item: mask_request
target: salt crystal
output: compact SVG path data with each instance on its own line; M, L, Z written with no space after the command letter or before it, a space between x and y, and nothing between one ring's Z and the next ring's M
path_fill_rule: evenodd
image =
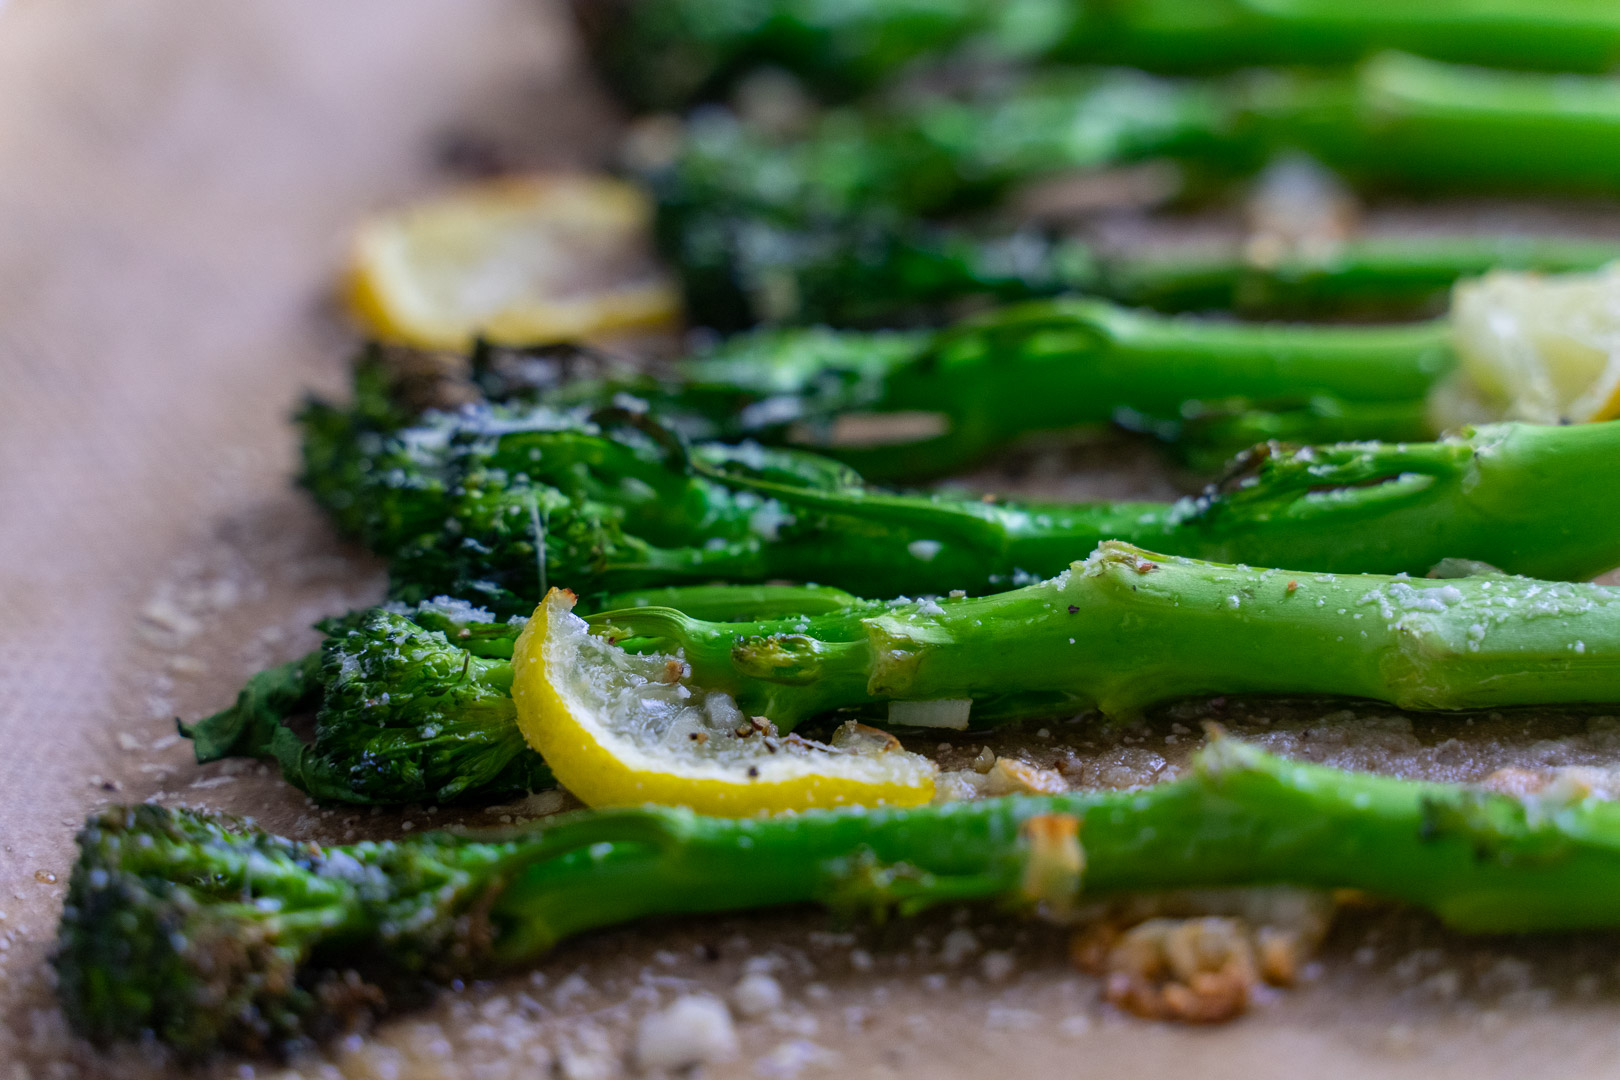
M986 1027L995 1030L1025 1030L1035 1027L1040 1023L1041 1017L1031 1010L1001 1006L992 1006L987 1010Z
M1016 966L1016 961L1010 952L998 950L986 953L981 962L981 972L988 981L995 982L1003 981L1011 975Z
M777 980L768 974L755 972L743 976L732 989L732 1003L740 1015L751 1018L759 1016L778 1008L782 1003L784 995L781 987Z
M948 966L957 966L964 960L978 952L981 946L978 937L968 928L960 927L946 934L941 950L941 960Z
M766 1080L790 1080L808 1067L829 1067L836 1064L840 1058L835 1052L803 1039L794 1039L780 1044L756 1063L755 1073Z

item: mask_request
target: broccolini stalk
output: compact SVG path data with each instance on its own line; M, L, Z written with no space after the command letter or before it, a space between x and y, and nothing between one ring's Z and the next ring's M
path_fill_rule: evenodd
M791 71L824 98L855 97L920 62L957 50L1000 62L1046 60L1119 64L1159 71L1209 70L1260 65L1346 63L1390 47L1458 63L1603 73L1620 61L1620 15L1602 5L1575 0L1514 0L1490 5L1460 4L1367 5L1350 0L1286 0L1261 4L1240 0L1121 0L1102 5L1066 0L994 5L970 0L881 0L857 5L815 0L574 0L575 9L598 64L620 94L642 108L669 109L723 93L734 80L761 66Z
M639 377L566 382L539 390L540 401L556 408L635 404L690 438L790 443L836 456L878 482L904 482L950 473L1027 434L1118 422L1217 458L1267 438L1316 443L1352 439L1422 439L1432 434L1426 415L1430 391L1456 364L1446 323L1375 327L1251 324L1169 317L1078 299L1031 302L1002 309L933 334L807 330L764 331L741 336L679 366L670 381ZM419 483L417 460L437 460L480 444L472 422L425 424L409 431L409 443L381 451L371 432L405 425L402 414L378 424L364 402L344 414L319 405L305 412L307 483L348 525L350 492L379 482L385 458ZM397 505L371 522L406 535L442 519L415 520ZM332 448L353 445L370 453L372 477L348 475L361 458ZM564 429L579 419L533 412L522 423ZM810 468L807 459L768 455L770 469L792 472ZM757 455L701 447L696 457L754 460ZM592 493L609 503L626 497L621 493ZM819 487L843 483L829 472Z
M571 588L593 607L607 591L720 581L814 581L862 595L980 593L1057 572L1102 539L1123 539L1172 554L1312 570L1423 573L1443 558L1475 558L1514 573L1584 579L1620 563L1620 504L1595 480L1620 448L1620 423L1559 427L1496 424L1439 443L1361 444L1251 451L1235 473L1199 499L1174 503L1021 504L922 495L888 495L824 458L747 446L698 444L686 449L643 419L606 428L543 409L469 408L455 414L430 413L414 428L380 430L365 421L368 376L363 370L361 403L347 412L315 405L306 415L306 483L345 529L392 561L396 595L408 603L447 593L492 606L502 615L524 613L547 584ZM1144 413L1163 415L1186 405L1169 382L1185 393L1239 392L1306 380L1288 353L1291 331L1200 328L1207 364L1177 353L1170 339L1176 324L1144 324L1104 310L1111 322L1004 320L1026 339L1004 362L990 333L969 333L940 346L940 359L931 375L901 369L874 392L876 378L859 374L835 392L787 370L775 388L790 387L793 379L828 397L867 395L912 409L943 408L948 398L972 403L963 444L996 442L1008 425L1051 423L1104 401L1133 401ZM1356 331L1337 355L1320 345L1315 370L1319 387L1333 378L1343 396L1400 395L1399 365L1357 347ZM788 392L770 395L775 375L732 354L740 373L754 379L762 395L745 410L790 417L800 406ZM1062 357L1097 325L1113 331L1117 359L1082 366ZM940 448L940 438L903 448L907 457ZM1408 382L1421 385L1423 359L1409 365ZM1273 342L1269 355L1247 351L1255 342ZM1043 402L1060 401L1048 421Z
M916 220L872 230L859 221L802 227L778 227L732 214L699 245L681 245L689 314L709 327L738 328L754 325L936 325L953 309L972 302L1011 302L1078 292L1166 312L1230 310L1251 318L1400 317L1427 315L1444 309L1450 288L1459 280L1502 268L1556 273L1595 270L1620 258L1620 244L1554 236L1423 235L1351 238L1319 254L1291 254L1263 264L1247 256L1240 244L1168 243L1137 251L1114 250L1032 227L1007 234Z
M774 379L778 390L758 411L768 418L790 417L798 424L779 436L834 455L876 481L905 481L955 472L1028 434L1115 422L1217 458L1268 438L1317 443L1353 439L1421 440L1432 435L1426 416L1428 393L1457 363L1444 321L1404 326L1362 327L1256 324L1160 316L1089 299L1035 301L1004 308L933 334L908 358L881 366L876 353L867 354L853 373L836 371L844 355L816 351L829 331L781 332L729 343L726 359L737 367L753 353L776 360L772 370L755 361L756 380ZM864 442L848 434L856 421L841 413L868 413L910 423ZM853 353L862 338L849 334L838 343ZM810 392L791 397L790 377Z
M1245 86L1242 122L1246 135L1258 145L1298 147L1353 178L1374 183L1434 191L1517 189L1612 194L1620 158L1620 87L1613 79L1496 71L1438 63L1391 52L1362 64L1353 78L1303 72L1263 73Z
M1596 270L1620 258L1620 247L1607 242L1555 236L1473 235L1384 235L1349 239L1319 256L1291 253L1274 263L1258 266L1233 244L1170 245L1098 259L1100 283L1089 290L1132 304L1165 311L1234 310L1248 315L1318 317L1324 312L1386 313L1444 309L1452 285L1498 268L1555 273Z
M1025 236L981 238L937 223L993 206L1018 184L1055 173L1170 155L1217 175L1252 170L1278 151L1304 150L1359 182L1421 189L1611 191L1620 165L1620 91L1607 80L1482 71L1390 53L1363 64L1353 73L1264 73L1218 83L1175 82L1127 72L1043 74L1009 90L999 87L963 98L930 97L878 109L836 110L819 118L803 136L785 139L710 111L693 119L676 159L649 175L658 198L660 243L681 274L694 318L726 329L752 320L889 319L969 293L1007 299L1071 288L1108 290L1110 275L1083 247ZM1548 250L1550 269L1589 257L1576 250ZM1386 291L1404 279L1403 259L1392 262ZM1455 271L1466 271L1477 254L1462 251ZM1344 271L1346 291L1360 279Z
M484 840L432 834L396 841L321 848L187 812L141 806L101 811L81 831L55 958L60 998L73 1028L100 1044L154 1037L190 1059L223 1050L284 1051L352 1027L419 997L423 981L480 976L534 962L560 941L590 930L655 915L700 914L810 902L848 911L910 915L936 904L994 900L1017 909L1062 913L1075 898L1188 887L1285 884L1353 888L1425 908L1465 932L1569 930L1620 926L1620 808L1572 793L1518 798L1463 787L1389 779L1288 762L1222 737L1199 753L1182 779L1143 791L1007 798L908 810L818 811L769 819L715 819L663 807L579 813Z
M894 602L814 617L728 624L707 624L670 609L642 608L595 616L600 631L638 651L681 652L694 688L729 693L746 715L764 715L784 731L806 718L838 710L887 711L891 723L923 712L914 703L956 703L950 726L966 726L973 713L984 719L1097 710L1107 715L1132 715L1151 705L1187 696L1224 693L1359 697L1413 709L1496 708L1532 704L1620 702L1620 589L1494 575L1451 579L1413 579L1249 568L1163 556L1109 540L1087 559L1047 582L978 599Z
M894 723L989 724L1093 709L1125 715L1180 696L1226 693L1357 696L1417 709L1489 708L1540 703L1620 702L1620 590L1501 576L1435 579L1263 570L1160 556L1111 541L1052 581L976 600L864 601L828 592L759 594L755 588L717 586L623 597L628 606L592 617L601 632L637 651L681 652L695 688L728 693L746 715L765 715L783 732L814 716L847 709ZM374 611L348 621L325 644L314 741L306 745L276 716L245 725L240 711L255 699L251 685L237 705L188 729L203 760L226 754L277 757L287 779L325 800L370 803L495 800L549 785L549 774L516 734L509 659L520 621L495 626L485 613L439 602L405 613ZM1449 515L1441 512L1412 516L1408 535L1431 538ZM1426 485L1424 472L1398 477L1385 497L1398 500ZM1382 535L1391 530L1366 524L1321 537ZM1441 572L1481 572L1481 565L1452 560ZM683 605L727 620L696 619ZM258 741L228 739L246 728ZM1490 522L1491 501L1476 508ZM1293 476L1307 490L1308 471Z

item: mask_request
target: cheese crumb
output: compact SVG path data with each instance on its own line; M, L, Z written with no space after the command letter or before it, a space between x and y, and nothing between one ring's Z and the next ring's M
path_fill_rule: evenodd
M729 1060L737 1055L740 1045L727 1007L716 998L699 995L688 995L677 999L669 1006L644 1017L638 1029L636 1043L636 1057L642 1068L674 1070Z

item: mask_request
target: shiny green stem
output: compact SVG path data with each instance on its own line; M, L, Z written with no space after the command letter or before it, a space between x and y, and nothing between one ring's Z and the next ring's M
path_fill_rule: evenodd
M593 55L615 89L638 107L667 110L722 93L759 67L790 71L823 99L857 97L914 66L965 49L1006 62L1050 61L1118 64L1159 71L1209 71L1267 64L1344 64L1380 49L1395 48L1462 63L1568 71L1608 72L1620 61L1620 14L1590 0L1505 0L1487 5L1447 3L1372 5L1350 0L1118 0L1102 5L1073 0L990 5L976 0L873 0L860 4L832 4L811 0L639 0L626 3L574 0Z
M862 596L941 594L957 588L976 593L1055 573L1103 540L1124 540L1159 552L1217 561L1326 571L1423 574L1445 559L1473 559L1516 574L1553 579L1588 579L1620 563L1620 488L1594 482L1620 453L1620 422L1556 427L1513 424L1486 426L1436 443L1353 443L1307 448L1263 447L1242 457L1230 474L1201 497L1173 503L1017 504L898 495L862 490L827 492L735 477L732 482L777 500L802 521L762 550L764 576L835 583Z
M1349 888L1424 908L1463 932L1556 931L1620 927L1620 806L1566 787L1523 798L1457 786L1399 780L1286 761L1222 736L1198 753L1180 779L1145 790L994 799L909 809L870 808L747 819L714 819L667 807L586 811L484 837L431 833L400 840L327 847L274 837L245 825L155 806L113 808L92 816L81 835L54 958L64 1009L74 1029L99 1044L157 1038L193 1060L230 1048L259 1053L299 1049L364 1017L421 1001L423 981L480 978L535 961L570 936L647 917L708 914L814 902L848 914L909 915L937 904L980 901L1061 918L1073 898L1106 898L1129 892L1244 886Z
M503 930L494 952L505 963L528 962L579 932L653 915L706 913L812 902L847 911L910 914L946 901L993 900L1027 912L1039 898L1024 892L1025 871L1035 850L1025 825L1036 816L1064 815L1078 818L1085 865L1079 883L1083 896L1197 887L1276 884L1357 889L1431 910L1450 926L1469 932L1556 930L1620 926L1620 806L1593 800L1519 799L1455 786L1398 780L1285 761L1223 737L1199 753L1182 779L1146 790L997 799L918 809L815 812L771 819L713 819L670 808L598 811L563 820L514 845L504 862L509 881L493 911Z
M1008 715L1069 714L1094 707L1106 715L1133 715L1154 704L1194 695L1228 694L1355 697L1423 711L1620 701L1620 591L1595 585L1556 583L1495 575L1437 580L1263 570L1158 555L1123 543L1109 542L1053 580L988 597L869 605L823 616L741 624L709 624L664 608L607 612L594 619L602 632L637 649L682 650L696 687L727 691L750 714L764 714L784 730L809 717L848 708L881 715L893 702L967 701L981 721Z

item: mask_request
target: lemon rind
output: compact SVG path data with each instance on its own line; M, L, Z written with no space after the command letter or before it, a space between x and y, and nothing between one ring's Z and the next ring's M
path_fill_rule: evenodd
M530 746L544 756L561 785L590 806L617 806L650 803L685 806L704 814L727 816L858 805L921 805L933 798L935 767L917 754L875 759L817 749L762 758L752 763L759 775L742 780L736 772L745 765L697 764L653 754L612 732L594 728L580 718L589 709L564 692L549 675L549 665L568 658L549 656L553 619L568 615L572 602L555 589L536 610L514 648L514 694L521 729ZM836 762L838 772L815 768L816 762Z

